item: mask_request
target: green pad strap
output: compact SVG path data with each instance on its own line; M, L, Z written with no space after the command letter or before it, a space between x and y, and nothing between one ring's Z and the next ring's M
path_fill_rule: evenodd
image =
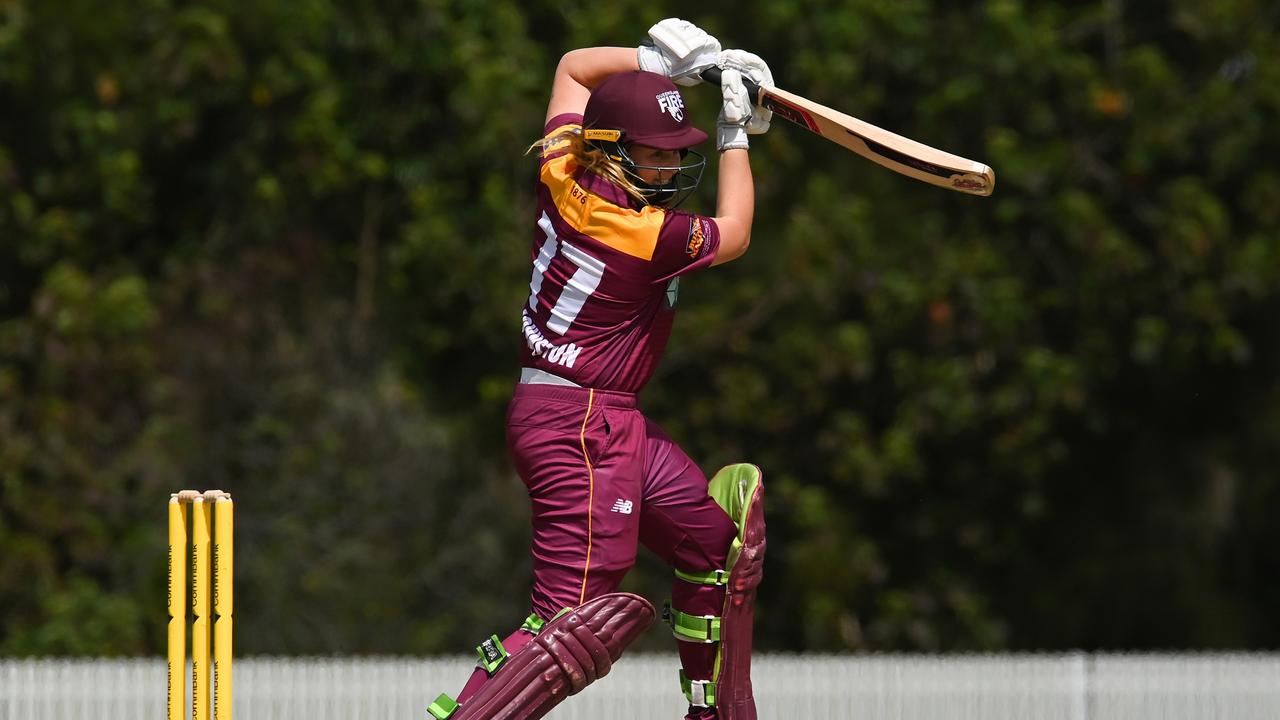
M484 669L489 676L493 676L509 657L508 653L497 635L493 635L476 647L476 651L480 659L479 666Z
M685 613L674 608L668 602L664 605L663 614L663 620L671 627L676 638L680 640L704 643L715 643L721 640L721 618L714 616L698 616Z
M550 621L545 621L535 614L530 614L522 624L521 629L535 635L539 634L544 626L549 622L554 620L564 615L572 610L572 608L565 607L552 617Z
M682 670L679 675L682 690L689 703L696 707L714 707L716 703L716 682L709 681L690 680Z
M437 699L428 706L428 713L437 720L445 720L453 715L459 707L459 704L446 694L441 694Z
M707 572L685 572L675 568L675 575L679 578L687 582L698 584L719 586L726 585L728 581L728 575L727 571L718 569Z
M535 614L530 614L523 624L521 629L535 635L539 634L546 622Z

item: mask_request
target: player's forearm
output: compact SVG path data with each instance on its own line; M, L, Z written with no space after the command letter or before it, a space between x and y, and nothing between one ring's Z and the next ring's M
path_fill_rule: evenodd
M594 47L573 50L562 56L554 77L551 96L546 117L547 121L562 113L582 113L593 88L611 74L638 69L636 48L604 47Z
M754 186L748 151L744 149L731 149L723 152L720 157L717 193L717 224L720 230L720 246L714 265L738 258L746 251L750 241L754 210Z
M557 69L557 76L564 75L581 86L592 89L610 75L620 72L638 70L637 52L635 48L613 47L591 47L573 50L563 55Z

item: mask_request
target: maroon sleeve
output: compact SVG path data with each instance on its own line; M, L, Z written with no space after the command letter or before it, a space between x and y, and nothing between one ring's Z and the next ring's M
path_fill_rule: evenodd
M710 266L714 260L720 241L719 228L712 218L692 213L672 210L667 212L654 253L653 262L657 275L655 282L665 282L673 277L698 271Z
M581 125L583 118L581 114L567 113L563 113L552 118L547 122L544 128L543 135L545 137L550 135L555 131L567 125Z

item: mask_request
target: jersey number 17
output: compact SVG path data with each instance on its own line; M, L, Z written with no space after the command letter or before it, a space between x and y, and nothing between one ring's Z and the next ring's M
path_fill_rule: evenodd
M566 241L560 240L548 215L544 212L538 222L546 237L534 261L533 274L529 285L531 291L527 305L532 312L537 310L545 273L558 252L575 265L577 269L562 289L552 308L546 328L560 335L565 334L580 312L588 299L596 290L604 274L605 264ZM544 299L549 305L550 299Z

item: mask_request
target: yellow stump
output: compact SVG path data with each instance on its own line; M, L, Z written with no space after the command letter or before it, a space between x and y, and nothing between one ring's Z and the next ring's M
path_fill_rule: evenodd
M191 597L193 618L192 629L193 720L209 720L210 700L210 675L209 666L211 631L210 583L211 575L211 503L206 502L203 497L197 497L192 500L191 514L192 538L192 570Z
M190 707L193 720L216 720L231 720L233 707L232 661L234 552L234 506L229 494L216 490L204 492L185 490L170 496L169 512L168 720L184 720ZM191 704L187 704L185 679L187 606L189 602L192 620L190 647L192 681Z
M167 695L168 720L182 720L185 715L186 608L187 542L187 509L175 493L170 497L168 508L168 632L167 655L168 690Z
M216 617L214 645L214 720L231 720L233 689L232 654L233 618L234 504L230 497L224 494L219 496L214 503L215 530L214 535L214 569L213 610Z

